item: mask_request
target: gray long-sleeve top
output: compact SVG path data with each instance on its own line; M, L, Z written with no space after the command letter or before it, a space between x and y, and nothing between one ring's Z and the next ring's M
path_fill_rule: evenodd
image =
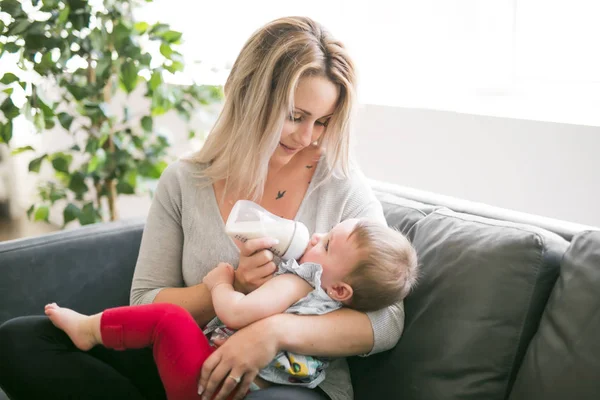
M132 285L130 301L131 305L152 303L158 292L164 288L193 286L201 282L204 276L220 262L226 262L237 267L239 259L239 251L236 245L225 233L225 226L219 210L212 185L203 184L207 178L199 178L197 174L203 170L203 165L180 160L171 164L162 174L155 193L145 227ZM295 218L307 226L310 233L327 232L339 222L351 218L369 218L385 223L381 205L372 192L365 178L357 167L353 167L348 178L326 178L326 161L320 160L306 195ZM374 331L374 347L368 355L391 349L400 338L404 324L404 305L400 302L384 309L368 313ZM353 398L353 394L347 362L342 358L334 361L327 370L327 378L319 386L334 400L349 400Z

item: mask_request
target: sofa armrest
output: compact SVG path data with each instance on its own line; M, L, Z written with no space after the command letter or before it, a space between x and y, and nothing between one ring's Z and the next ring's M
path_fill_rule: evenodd
M50 302L55 302L87 314L98 312L106 308L128 304L132 277L138 254L144 224L143 220L129 220L107 223L103 223L35 237L4 242L0 243L0 324L13 317L25 315L43 314L44 305Z

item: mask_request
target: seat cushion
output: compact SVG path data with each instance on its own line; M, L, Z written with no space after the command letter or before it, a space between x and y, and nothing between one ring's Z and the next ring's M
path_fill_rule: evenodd
M438 209L416 222L410 230L409 235L418 253L421 271L418 286L405 301L405 330L400 342L393 350L362 359L351 358L351 370L357 399L462 399L492 400L506 398L528 344L538 325L545 305L558 274L560 260L569 243L556 235L542 229Z
M566 399L591 400L600 398L600 231L589 231L577 235L573 240L563 259L560 276L550 299L536 335L533 339L517 377L510 400L561 400Z

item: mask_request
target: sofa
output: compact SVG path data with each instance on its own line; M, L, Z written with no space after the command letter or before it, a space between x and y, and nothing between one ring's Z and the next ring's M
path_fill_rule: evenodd
M448 399L511 400L600 399L600 231L594 228L548 219L373 181L373 188L383 206L388 223L408 236L419 254L420 274L418 285L405 301L405 331L395 349L369 357L353 357L349 359L356 399L444 400ZM43 313L43 305L53 301L88 314L128 303L130 285L145 221L136 220L101 224L35 237L0 243L0 324L15 316ZM0 390L0 400L7 396Z

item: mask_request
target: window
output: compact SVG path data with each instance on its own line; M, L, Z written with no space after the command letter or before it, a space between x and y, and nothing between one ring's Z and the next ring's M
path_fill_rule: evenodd
M360 84L359 93L361 103L447 110L469 113L600 126L600 55L598 44L600 37L600 3L596 0L395 0L344 1L340 0L289 2L273 0L207 2L198 3L181 0L156 0L140 10L140 17L150 21L163 21L184 32L183 53L188 61L197 60L202 61L175 78L184 81L192 78L205 83L224 83L230 68L246 39L263 24L278 17L288 15L307 15L322 23L348 46L359 69Z

